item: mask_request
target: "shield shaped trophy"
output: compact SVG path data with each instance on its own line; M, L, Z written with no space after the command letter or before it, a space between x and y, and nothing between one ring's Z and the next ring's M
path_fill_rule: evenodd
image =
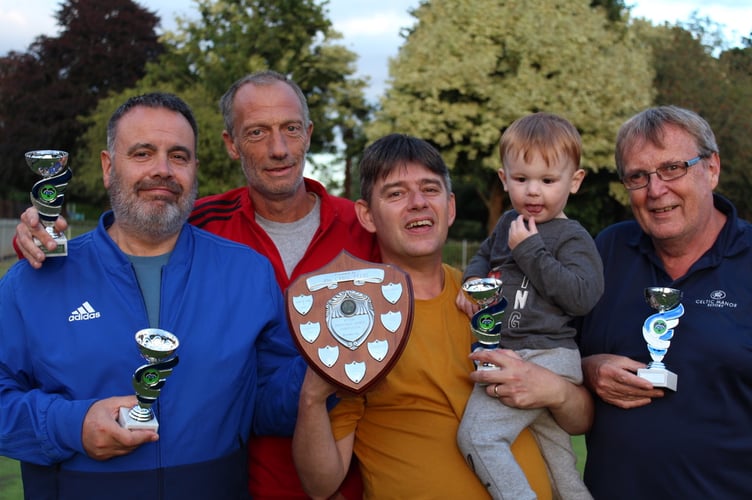
M337 257L317 271L300 276L288 288L286 294L287 314L291 332L299 350L311 367L332 384L356 394L364 392L388 373L403 351L408 339L413 317L413 292L409 275L395 266L368 262L343 251Z

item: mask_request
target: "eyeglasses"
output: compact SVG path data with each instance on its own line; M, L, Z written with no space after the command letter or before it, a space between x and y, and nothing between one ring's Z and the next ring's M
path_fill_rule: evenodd
M689 160L660 166L654 172L641 171L633 172L621 178L622 182L627 190L635 190L647 187L650 180L650 176L654 174L662 181L673 181L686 175L689 168L697 164L702 159L706 158L708 155L699 155Z

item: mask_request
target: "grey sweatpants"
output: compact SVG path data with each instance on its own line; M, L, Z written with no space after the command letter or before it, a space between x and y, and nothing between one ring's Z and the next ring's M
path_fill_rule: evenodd
M525 428L530 427L537 441L548 470L554 497L566 500L592 499L576 468L576 457L571 446L570 436L558 426L547 409L519 409L506 406L496 398L487 396L486 387L475 385L467 405L458 432L457 438L460 449L468 462L494 499L518 500L535 499L535 495L510 450L511 444ZM529 349L516 351L523 359L533 362L550 370L577 384L583 383L579 352L575 349L555 348L546 350Z

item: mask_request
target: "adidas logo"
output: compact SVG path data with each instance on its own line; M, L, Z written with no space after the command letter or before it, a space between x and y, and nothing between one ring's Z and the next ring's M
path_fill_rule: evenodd
M88 320L98 318L100 317L100 313L94 309L88 301L85 301L82 305L72 312L68 319L69 322L78 321Z

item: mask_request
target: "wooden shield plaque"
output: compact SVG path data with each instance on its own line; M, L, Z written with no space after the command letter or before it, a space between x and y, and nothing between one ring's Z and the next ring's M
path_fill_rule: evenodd
M413 292L409 275L395 266L368 262L343 251L339 255L318 271L299 276L286 290L286 307L291 332L299 350L312 368L328 381L350 392L362 393L388 373L401 354L407 342L413 318Z

